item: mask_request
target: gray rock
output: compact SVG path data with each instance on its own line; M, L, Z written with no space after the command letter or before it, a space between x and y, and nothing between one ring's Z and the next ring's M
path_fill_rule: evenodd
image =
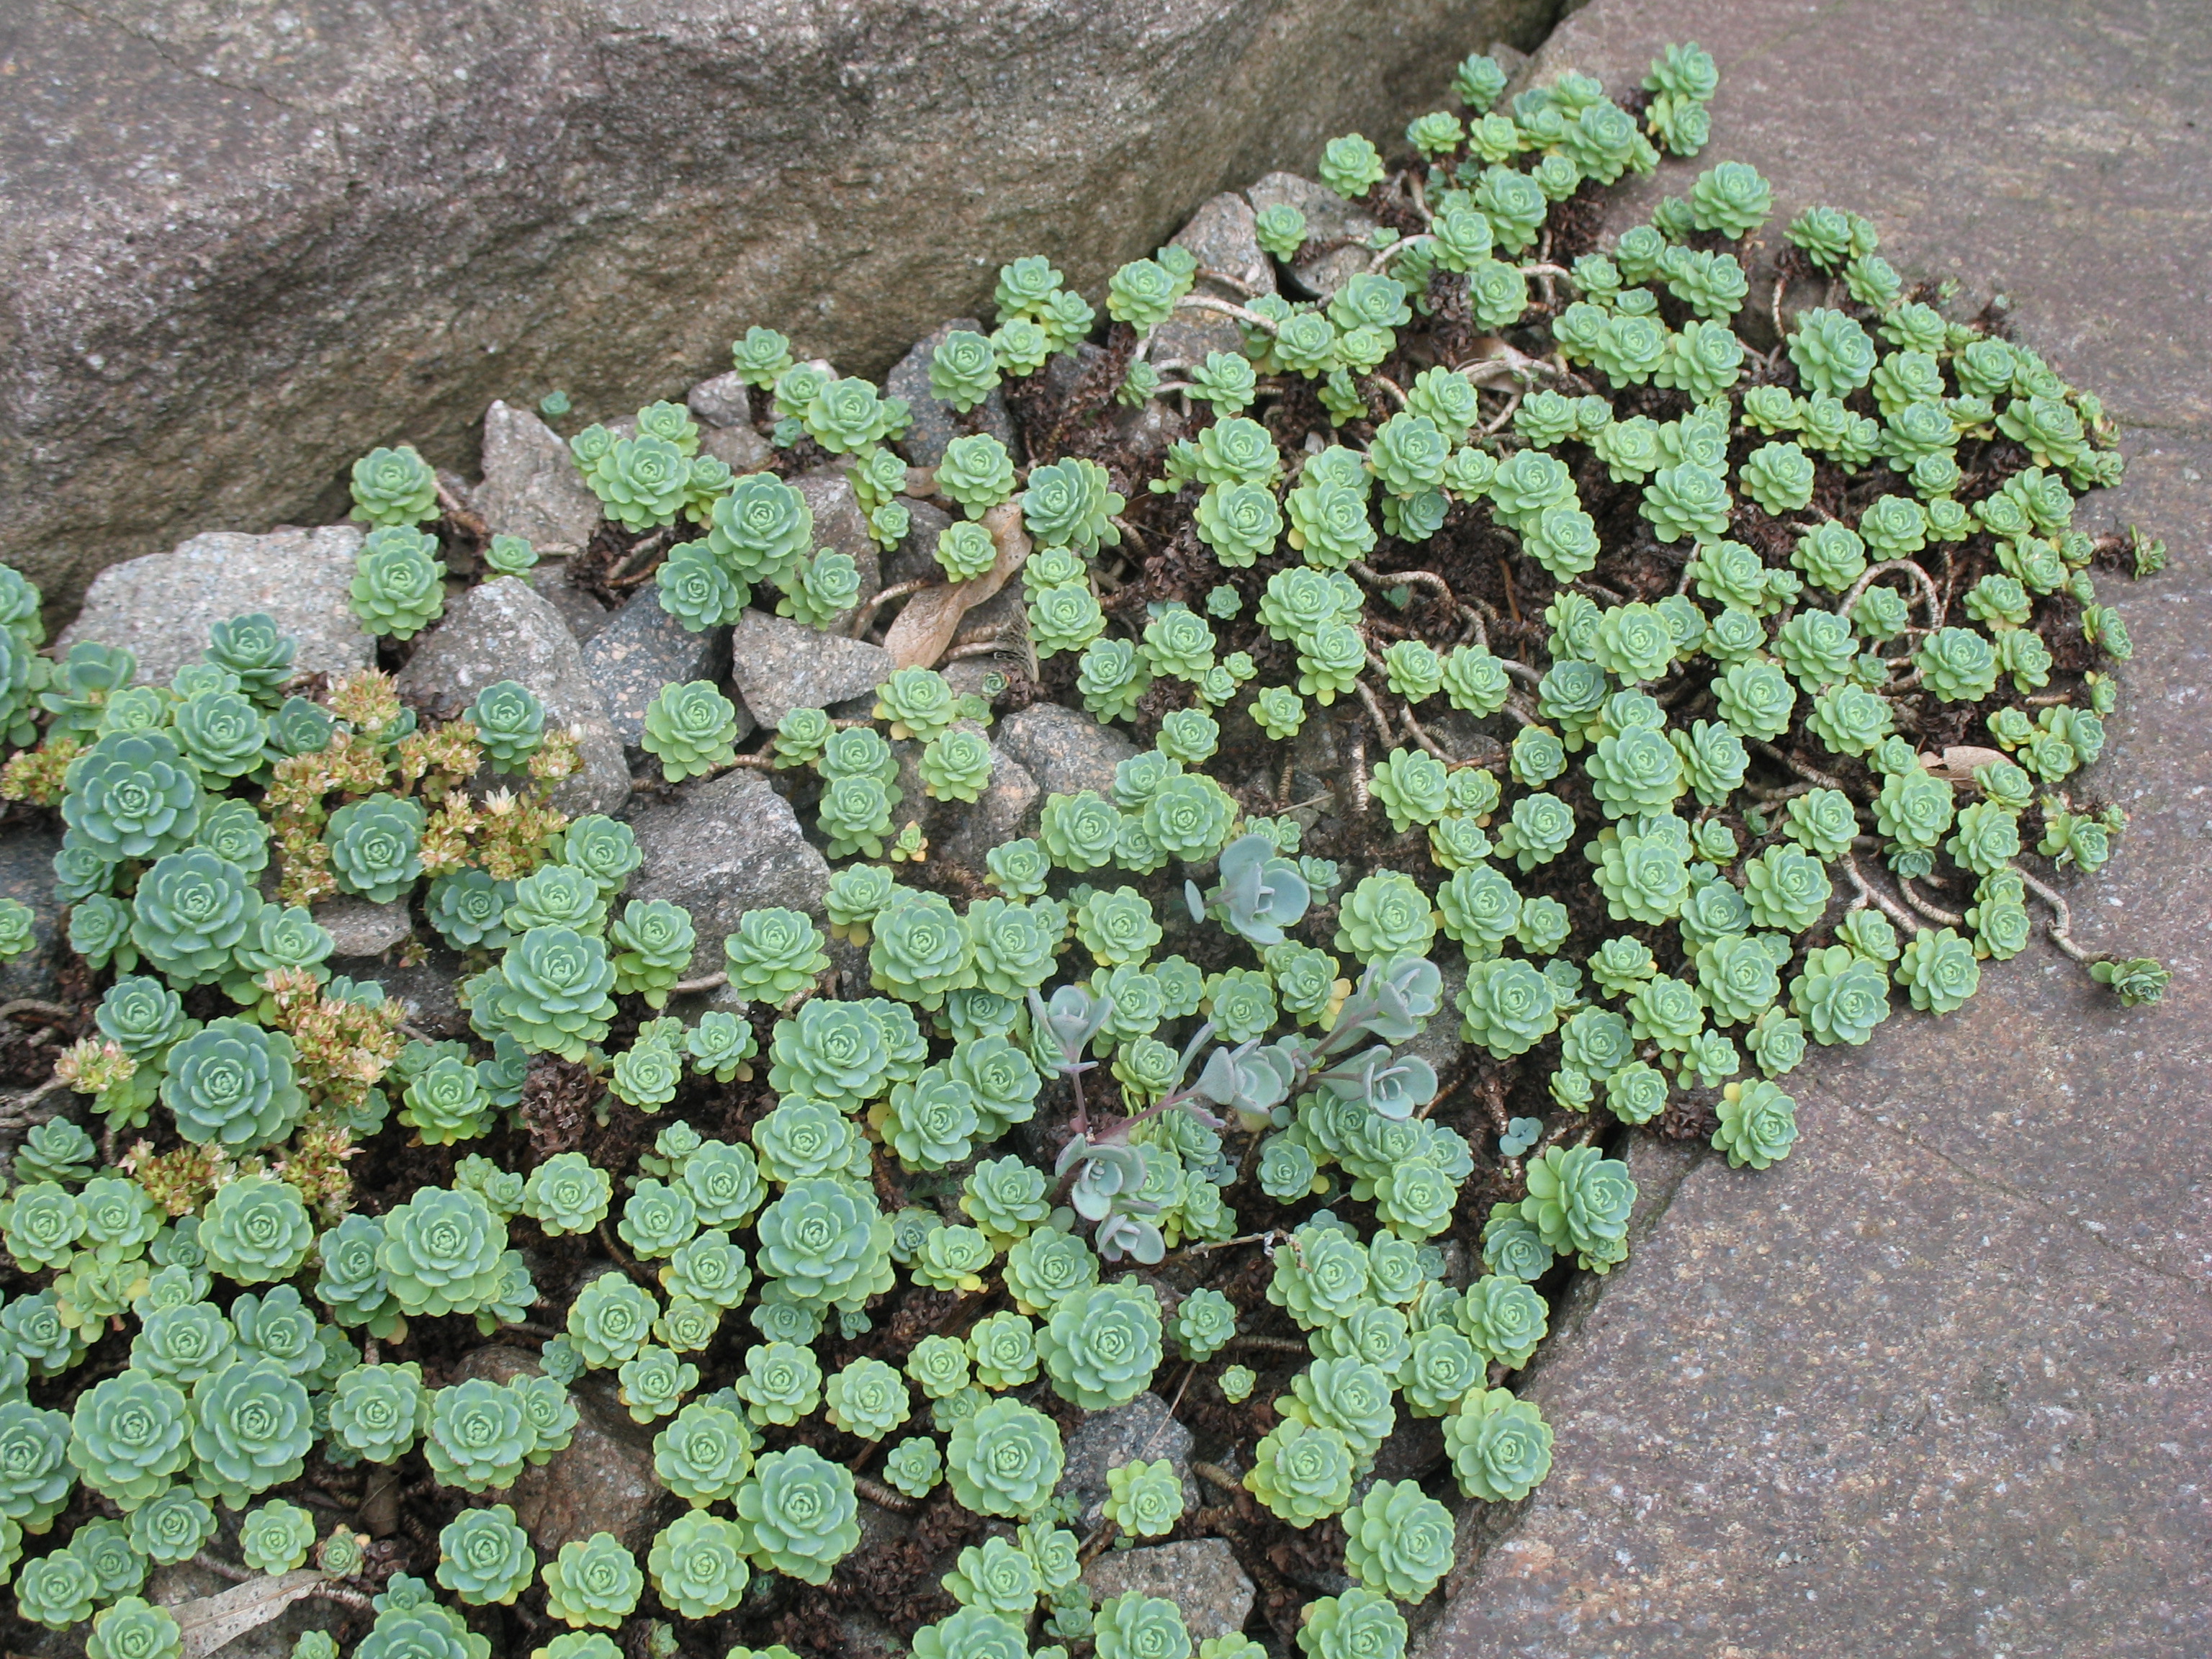
M597 1372L569 1389L580 1416L569 1446L542 1465L530 1468L501 1494L543 1557L551 1557L565 1544L605 1530L641 1558L675 1501L653 1472L652 1427L636 1425L616 1398L611 1377ZM457 1369L459 1378L477 1377L501 1385L517 1376L542 1374L536 1355L518 1348L494 1346L471 1352Z
M987 307L999 263L1044 250L1096 303L1106 278L1220 189L1276 167L1310 166L1328 137L1356 129L1393 141L1411 116L1447 102L1449 65L1492 33L1532 44L1550 23L1557 0L1400 0L1382 14L1363 0L1084 0L1046 9L996 0L951 9L860 0L811 9L599 0L547 9L491 0L400 9L303 0L283 7L9 8L9 96L0 106L0 553L67 606L95 569L216 523L252 529L337 516L349 465L373 446L410 440L441 465L468 461L486 404L563 385L589 413L623 412L725 368L733 329L754 318L793 331L801 349L874 374L941 318ZM608 138L651 110L650 141Z
M1255 214L1278 204L1296 207L1306 216L1307 237L1302 258L1291 271L1299 287L1310 297L1328 297L1352 275L1366 268L1372 252L1357 246L1328 247L1331 243L1368 237L1378 227L1376 221L1324 185L1289 172L1268 173L1244 192Z
M640 588L582 647L581 658L617 736L629 750L641 747L646 708L666 684L704 680L719 683L727 669L729 629L722 627L692 633L659 604L657 586L648 584ZM753 723L742 707L738 709L740 738L751 731Z
M883 559L883 578L885 586L915 579L942 580L945 574L935 556L940 533L953 521L953 515L933 502L904 496L898 499L909 513L908 533Z
M845 552L854 559L860 574L859 601L864 603L882 588L881 556L848 479L841 469L825 468L802 475L792 481L813 512L815 546ZM841 626L848 613L842 613L832 627Z
M473 503L492 532L521 536L544 555L567 555L580 551L590 541L603 515L600 500L583 481L566 442L532 412L495 400L484 416L483 434L483 481L473 492Z
M55 996L65 934L62 909L55 896L52 860L61 845L61 833L43 822L11 827L0 835L0 895L27 905L33 911L33 949L0 965L0 1001L25 998L45 1000Z
M878 645L816 629L755 609L741 614L731 640L732 678L753 719L762 726L773 726L793 708L823 708L868 694L888 678L894 665L890 653Z
M1121 1407L1087 1415L1065 1443L1066 1464L1055 1493L1076 1500L1082 1528L1087 1531L1099 1524L1108 1489L1107 1471L1135 1460L1170 1462L1183 1481L1186 1511L1198 1507L1199 1493L1189 1468L1193 1437L1190 1430L1170 1414L1168 1405L1155 1394L1147 1391Z
M978 800L971 804L943 802L934 804L930 822L931 857L953 863L981 878L985 870L985 856L993 847L1028 833L1042 793L1036 782L1022 765L994 743L992 746L993 776Z
M703 428L700 438L700 451L721 460L731 467L732 473L739 476L767 470L773 452L768 441L749 426L740 425L721 428Z
M456 989L464 967L459 957L441 948L433 948L416 963L348 961L337 968L358 981L373 981L382 986L387 996L405 1008L405 1023L437 1038L463 1038L470 1033L468 1016L459 1005Z
M1277 292L1273 262L1256 242L1254 209L1242 196L1226 191L1208 200L1171 240L1190 250L1199 262L1193 293L1240 305L1256 295ZM1159 364L1202 365L1209 350L1239 353L1243 338L1234 319L1198 310L1181 310L1157 330L1150 360Z
M1054 704L1038 703L1006 717L994 728L997 745L1023 766L1043 793L1072 794L1087 787L1103 794L1112 788L1116 764L1139 752L1134 744L1118 732L1102 726L1087 714Z
M532 587L553 606L580 645L605 626L611 613L603 603L569 580L569 568L567 559L543 559L527 573Z
M333 955L341 957L375 957L408 937L411 927L407 902L403 899L380 905L358 897L344 896L326 901L313 907L313 920L333 937Z
M763 777L742 769L687 787L672 800L647 806L631 820L644 860L627 890L634 897L668 899L690 910L698 935L697 963L720 963L719 945L745 910L769 907L792 908L820 917L829 871L822 854L804 838L792 807Z
M685 393L685 402L693 416L707 428L749 428L750 420L750 386L733 369L700 382Z
M549 722L579 732L583 769L556 787L554 802L569 813L615 811L629 796L629 779L618 738L583 664L579 646L554 608L526 582L508 576L471 588L450 605L441 624L421 640L420 647L398 677L400 691L441 714L459 714L485 685L512 678L527 686L543 702Z
M362 529L342 523L309 530L283 529L260 537L220 532L195 536L169 551L131 559L101 572L85 595L83 609L55 642L58 654L86 640L128 647L137 654L140 682L165 684L182 665L199 659L213 624L242 614L266 613L295 641L295 672L342 675L373 664L375 647L351 611L349 591Z
M1083 1580L1098 1599L1131 1592L1170 1600L1179 1607L1190 1636L1199 1642L1241 1632L1252 1610L1255 1589L1224 1538L1206 1538L1106 1553L1085 1571Z
M908 398L912 414L912 425L897 446L914 465L933 467L942 460L945 447L953 439L971 431L988 433L1015 451L1018 440L1002 386L993 390L981 404L963 416L933 395L928 376L933 351L954 330L988 334L988 327L974 317L958 317L942 323L915 343L890 371L884 384L886 394Z

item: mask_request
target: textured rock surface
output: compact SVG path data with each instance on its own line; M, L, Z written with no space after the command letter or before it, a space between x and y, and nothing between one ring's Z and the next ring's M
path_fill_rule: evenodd
M1085 1571L1084 1580L1098 1599L1131 1592L1171 1600L1179 1607L1191 1637L1200 1641L1240 1632L1251 1610L1255 1589L1225 1539L1206 1538L1107 1553Z
M165 684L179 665L199 659L213 624L243 614L265 613L296 641L295 671L340 674L374 663L374 641L362 632L350 608L349 587L363 531L357 526L333 525L311 530L287 529L258 537L217 532L195 536L167 553L147 555L107 568L90 586L82 612L55 642L58 653L82 639L127 647L137 653L140 681Z
M599 600L569 580L568 561L556 558L542 560L530 569L528 579L532 587L553 606L580 645L605 627L612 613Z
M641 1558L674 1501L653 1472L652 1429L635 1424L616 1400L612 1377L596 1373L569 1390L580 1416L569 1446L542 1465L532 1467L500 1494L544 1558L551 1558L563 1544L610 1531ZM477 1350L457 1368L459 1376L504 1383L518 1375L539 1373L536 1356L518 1348L494 1347Z
M1304 215L1307 225L1306 243L1292 271L1298 288L1310 296L1329 296L1351 276L1365 268L1371 255L1359 247L1328 247L1329 244L1349 239L1366 239L1377 227L1378 222L1326 185L1295 173L1278 172L1257 180L1244 194L1255 213L1279 204L1296 207Z
M988 334L988 325L973 317L960 317L942 323L924 337L890 369L884 380L885 393L908 398L912 411L913 425L897 446L913 465L936 466L951 440L969 431L985 432L998 438L1019 457L1014 428L1002 387L994 389L981 404L963 416L932 394L928 373L933 352L951 332L960 330Z
M694 634L659 605L658 587L647 583L582 644L582 662L601 698L614 731L626 746L635 750L641 743L646 708L666 684L701 680L720 682L728 663L728 629L717 628ZM740 738L750 732L752 723L742 707L738 709Z
M1074 793L1086 787L1104 793L1112 788L1116 764L1139 752L1133 743L1118 731L1101 726L1086 714L1054 704L1039 703L1005 718L994 729L996 745L1014 758L1045 793Z
M366 957L377 956L407 937L410 926L407 905L403 900L380 905L350 896L330 900L313 907L313 919L332 936L334 955L342 957Z
M550 724L579 729L583 769L556 787L554 802L570 812L613 812L627 799L630 785L619 740L583 663L576 641L553 607L522 579L501 578L470 589L450 604L439 626L420 640L420 647L398 676L399 691L447 716L460 714L485 685L512 678L526 685L539 697Z
M747 708L760 725L772 727L793 708L824 708L872 691L891 672L894 659L882 647L818 630L795 622L750 609L741 614L731 640L732 676Z
M757 773L740 769L690 786L670 801L648 806L631 820L644 860L626 890L630 897L670 899L691 911L698 937L697 963L720 966L720 944L747 908L781 906L820 916L829 868L821 853L805 840L790 805Z
M1687 0L1600 1L1570 21L1540 61L1630 86L1662 42L1698 37L1721 63L1712 159L1751 160L1774 181L1778 223L1813 198L1870 213L1899 270L2008 293L2021 333L2070 380L2097 391L2124 428L2128 480L2081 508L2085 528L2138 521L2172 547L2173 568L2140 586L2099 574L2136 642L2106 757L2085 781L2132 815L2112 867L2072 890L2084 948L2156 953L2177 975L2164 1007L2121 1011L2046 945L1985 975L1981 995L1950 1019L1895 1017L1863 1050L1818 1052L1795 1082L1803 1137L1790 1163L1759 1176L1708 1158L1690 1170L1628 1263L1569 1313L1578 1335L1543 1359L1531 1390L1559 1431L1553 1475L1471 1571L1429 1655L1560 1656L2195 1656L2212 1650L2212 1555L2203 1471L2212 1465L2212 1197L2186 1148L2212 1133L2212 765L2203 703L2211 673L2211 388L2202 373L2203 248L2212 232L2212 30L2202 12L2136 0L2096 8L1750 0L1720 16ZM1671 166L1652 188L1680 191L1689 173Z
M566 555L580 551L588 543L601 517L601 503L583 481L565 441L533 413L495 399L484 416L482 435L483 481L472 493L472 503L492 532L521 536L544 555Z
M60 906L55 896L52 859L62 843L59 831L45 824L14 825L0 834L0 895L26 904L33 910L33 933L37 943L33 950L0 965L0 1002L19 998L46 999L53 994L64 930Z
M1154 246L1207 196L1278 166L1310 166L1328 137L1359 127L1386 139L1441 97L1451 63L1498 34L1531 43L1553 17L1556 0L964 0L929 7L861 0L805 6L470 0L430 9L358 7L343 0L182 9L138 0L31 0L6 15L9 97L0 102L0 552L68 604L94 568L212 522L249 528L333 513L350 462L373 445L410 438L443 466L464 466L486 403L567 387L587 416L617 415L726 366L732 332L763 320L853 368L878 373L938 319L986 304L999 263L1044 249L1095 299L1112 267Z
M1255 295L1277 292L1273 262L1256 243L1254 208L1243 196L1224 192L1208 200L1171 240L1189 249L1199 262L1193 292L1239 305ZM1186 310L1157 330L1151 361L1202 365L1208 351L1240 352L1241 335L1232 319Z
M991 848L1029 832L1042 792L1030 773L1001 748L993 744L991 780L975 803L934 803L929 822L932 857L952 861L981 878L984 872L986 857Z
M1194 1438L1189 1429L1170 1413L1167 1405L1157 1394L1147 1392L1115 1410L1087 1415L1066 1441L1066 1465L1055 1492L1077 1502L1080 1525L1086 1532L1100 1524L1108 1489L1107 1471L1135 1460L1169 1460L1182 1479L1186 1510L1196 1509L1200 1496L1188 1468Z

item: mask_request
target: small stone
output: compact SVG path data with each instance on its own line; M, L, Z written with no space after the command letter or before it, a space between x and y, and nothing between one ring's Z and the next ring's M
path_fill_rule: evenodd
M824 467L791 480L807 502L814 515L814 539L817 550L825 548L847 553L854 559L860 577L857 603L865 603L882 587L881 556L849 481L842 470ZM841 627L848 613L841 613L831 626Z
M1326 185L1288 172L1268 173L1244 192L1255 214L1276 204L1294 205L1304 215L1307 225L1306 250L1347 239L1364 240L1378 228L1376 221ZM1304 258L1291 271L1299 286L1310 296L1327 299L1352 275L1366 268L1373 255L1364 247L1346 246Z
M740 477L768 470L772 451L769 442L747 424L724 428L707 427L701 431L699 444L701 452L721 460L730 466L732 474Z
M1156 1393L1146 1392L1121 1407L1086 1416L1065 1443L1066 1464L1055 1493L1075 1499L1083 1531L1097 1528L1103 1517L1103 1504L1108 1492L1107 1471L1136 1460L1169 1460L1182 1480L1186 1511L1198 1508L1199 1494L1189 1469L1193 1437L1190 1430L1170 1414L1168 1406Z
M1273 262L1256 242L1255 209L1242 196L1224 191L1205 203L1171 241L1189 250L1199 262L1193 293L1241 305L1255 295L1277 293ZM1235 319L1214 313L1188 308L1178 311L1156 331L1150 359L1155 362L1201 366L1210 350L1241 354L1242 337Z
M350 609L350 585L363 532L360 526L341 524L311 529L285 529L258 536L220 532L195 536L167 553L149 555L111 566L93 580L82 610L55 644L56 655L84 640L126 647L137 653L139 682L164 684L185 664L199 660L214 624L244 614L265 613L296 643L294 672L343 675L373 665L375 647Z
M930 820L931 857L962 867L980 879L985 872L985 856L992 848L1024 835L1042 792L1030 772L997 744L991 745L992 771L990 781L975 803L934 802Z
M543 558L529 570L527 578L533 588L552 605L580 645L605 627L611 612L599 599L569 580L569 564L564 557Z
M883 559L883 577L886 586L916 579L936 581L946 580L945 572L936 558L937 544L943 531L953 522L952 515L933 503L902 495L898 500L910 515L908 532Z
M666 685L702 680L719 683L727 667L729 629L723 627L692 633L659 604L658 586L649 583L641 587L582 647L583 665L597 689L616 733L628 749L641 748L647 707ZM753 723L740 708L738 738L750 733Z
M685 402L691 413L704 428L719 428L750 426L750 386L734 369L696 384L687 392Z
M731 640L732 676L745 706L760 726L773 726L793 708L825 708L870 693L888 678L895 665L890 653L876 644L829 633L755 610L742 612Z
M469 1017L459 1003L456 988L464 971L460 957L441 948L426 951L422 961L411 963L372 962L346 964L354 980L381 984L387 998L404 1009L404 1023L436 1038L466 1038L470 1033Z
M1038 703L1005 718L996 727L996 744L1022 765L1043 793L1072 794L1086 788L1105 794L1112 789L1117 763L1139 752L1131 739L1101 725L1087 714L1050 703Z
M498 1497L511 1507L542 1557L552 1558L564 1544L609 1531L642 1559L673 1500L653 1474L651 1426L636 1425L615 1399L611 1379L602 1373L586 1377L568 1391L580 1415L568 1447L539 1466L530 1467ZM456 1369L460 1378L479 1377L502 1385L520 1375L543 1374L536 1356L519 1348L492 1346L470 1353Z
M0 1002L21 998L46 1000L52 1000L58 987L58 970L64 934L62 909L55 896L52 859L61 846L60 832L46 824L35 823L10 828L0 839L0 895L26 904L33 912L33 949L0 965Z
M955 330L988 334L991 331L975 318L962 317L945 322L914 346L889 373L884 384L886 395L907 398L912 412L912 424L897 446L915 465L933 467L940 462L950 441L972 430L989 433L1014 452L1018 441L1005 400L1003 386L993 390L981 404L963 416L931 394L929 368L935 349Z
M790 804L760 775L743 769L693 785L668 801L647 806L631 820L643 860L627 891L632 898L670 900L690 911L698 939L693 971L703 975L721 966L720 943L749 909L781 906L821 917L830 869L821 853L805 839Z
M582 479L566 442L534 414L495 400L485 415L483 437L483 480L472 495L477 509L492 532L521 536L544 555L579 553L589 543L602 516L601 502Z
M552 606L525 580L510 577L483 583L450 603L445 617L398 676L400 694L447 719L463 714L483 686L511 678L530 688L544 707L549 725L579 730L583 768L554 789L553 803L570 814L616 811L629 799L629 777L621 745L584 665L579 645Z
M339 957L375 957L407 938L411 927L407 902L403 899L380 905L353 896L328 900L313 907L313 920L331 934L334 942L332 954Z
M1252 1609L1255 1590L1226 1540L1216 1537L1108 1552L1085 1571L1083 1580L1098 1599L1133 1592L1170 1601L1178 1606L1191 1638L1200 1641L1227 1636L1241 1631Z

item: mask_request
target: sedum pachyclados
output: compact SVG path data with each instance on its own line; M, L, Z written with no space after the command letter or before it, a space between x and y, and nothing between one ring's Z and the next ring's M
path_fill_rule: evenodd
M1754 293L1735 251L1774 208L1766 180L1724 160L1601 246L1577 246L1556 203L1705 148L1712 60L1686 46L1654 63L1639 119L1579 76L1511 100L1495 64L1461 66L1462 112L1414 121L1410 174L1355 135L1327 147L1323 180L1347 200L1425 204L1312 300L1213 301L1181 247L1130 262L1088 301L1041 258L1000 272L992 331L949 331L928 362L931 394L977 426L917 466L902 403L753 327L732 354L775 467L734 476L678 403L575 434L577 468L673 623L704 634L754 611L838 629L883 626L863 574L938 510L921 574L981 587L1028 556L1006 611L1037 652L1040 690L1146 744L975 837L1009 776L992 720L1006 686L952 653L886 673L871 699L790 714L766 737L719 682L675 684L648 701L640 745L672 792L737 765L767 773L836 866L828 884L729 912L672 898L625 824L555 805L577 742L520 678L447 709L403 705L386 676L295 679L294 646L266 616L230 619L166 686L97 643L47 658L34 588L0 576L0 701L9 798L58 815L66 939L96 980L93 1026L56 1069L118 1138L42 1128L20 1152L0 1231L17 1266L47 1280L0 1308L0 1351L42 1382L82 1365L105 1321L130 1330L130 1364L52 1411L0 1402L0 1514L32 1531L62 1515L75 1482L130 1514L18 1570L22 1609L129 1651L167 1632L131 1600L116 1561L185 1559L215 1536L210 1500L243 1509L249 1566L306 1559L298 1479L319 1437L331 1462L423 1459L437 1483L483 1497L442 1532L438 1585L473 1607L539 1596L580 1655L653 1589L686 1619L740 1610L753 1573L823 1583L860 1537L852 1451L881 1441L885 1482L1024 1526L962 1556L958 1613L915 1637L949 1652L1045 1633L1136 1654L1181 1633L1141 1596L1091 1612L1048 1541L1066 1449L1030 1389L1111 1410L1189 1365L1190 1389L1251 1397L1239 1339L1279 1308L1312 1357L1271 1383L1280 1423L1247 1450L1250 1497L1293 1528L1340 1516L1351 1589L1314 1605L1303 1650L1388 1652L1450 1557L1450 1522L1418 1488L1363 1477L1401 1411L1437 1418L1462 1490L1510 1503L1549 1468L1551 1431L1505 1388L1547 1333L1546 1273L1619 1262L1634 1200L1614 1127L1710 1115L1731 1164L1770 1168L1801 1133L1784 1079L1808 1044L1863 1043L1897 1009L1955 1010L2124 828L2078 781L2103 750L2127 626L2096 594L2075 496L2118 475L2104 413L2028 350L1905 295L1868 221L1814 207L1785 234L1835 285L1817 307ZM695 1510L631 1551L594 1537L541 1562L496 1496L568 1444L587 1370L655 1432L657 1478ZM450 583L527 571L526 544L473 549L422 457L394 447L355 468L362 625L400 644L439 625ZM317 906L340 895L404 916L409 943L459 955L461 1018L431 1036L374 979L341 977ZM1092 341L1122 358L1097 390L1172 429L1148 459L1069 441L1094 415L1035 417L1047 365ZM449 1326L465 1340L542 1341L542 1375L423 1380L410 1344ZM1109 1475L1109 1519L1147 1539L1203 1527L1152 1460ZM397 1580L376 1620L392 1651L466 1645L428 1590ZM1428 1044L1450 1036L1505 1108L1495 1127L1455 1115ZM1010 1303L878 1355L908 1295ZM545 1242L590 1235L619 1263L538 1304ZM805 460L842 459L871 547L837 546ZM1433 348L1439 319L1463 315L1514 350L1470 372ZM2124 1003L2156 1001L2166 969L2124 957L2089 964ZM354 1183L401 1144L443 1175L394 1194ZM1315 246L1304 213L1267 207L1259 245L1285 263ZM1455 1296L1433 1240L1480 1237L1487 1273ZM0 956L46 949L51 923L17 903L0 914ZM1948 721L1990 755L1954 766L1907 739ZM1168 325L1201 319L1238 344L1173 361ZM1626 522L1670 552L1662 583L1615 544ZM1735 323L1765 311L1783 349L1755 360ZM1224 1271L1265 1243L1265 1305ZM775 1100L706 1138L744 1086ZM338 1581L359 1563L335 1540L314 1557ZM1495 1165L1519 1195L1474 1213ZM1024 430L994 435L1001 392Z

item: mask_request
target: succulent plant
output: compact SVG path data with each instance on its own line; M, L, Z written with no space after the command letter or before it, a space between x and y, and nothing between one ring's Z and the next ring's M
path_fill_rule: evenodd
M629 1551L611 1534L603 1532L563 1544L554 1559L544 1564L542 1575L546 1591L547 1614L573 1628L618 1626L635 1607L644 1587L644 1578Z

